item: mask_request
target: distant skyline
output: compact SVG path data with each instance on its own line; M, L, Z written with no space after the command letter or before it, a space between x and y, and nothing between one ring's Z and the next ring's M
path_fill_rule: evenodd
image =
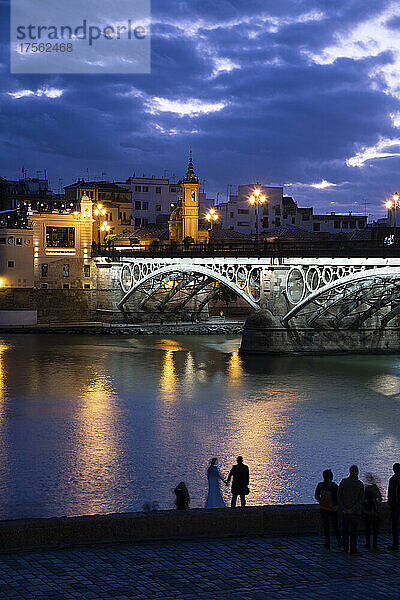
M302 206L313 206L316 212L363 212L367 202L367 212L375 217L385 215L384 200L400 188L400 5L387 0L299 0L295 1L241 0L152 0L152 71L150 75L11 75L9 55L9 8L6 1L0 4L2 36L0 46L1 87L0 91L1 177L18 178L24 166L32 178L46 168L53 188L57 192L62 177L62 187L81 177L123 180L134 173L180 179L185 171L190 147L199 179L206 180L206 192L212 197L226 198L227 187L258 181L266 185L279 185Z

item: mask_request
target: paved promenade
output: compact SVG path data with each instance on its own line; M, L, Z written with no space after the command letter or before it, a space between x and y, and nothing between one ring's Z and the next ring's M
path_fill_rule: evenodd
M170 600L244 600L285 599L346 600L352 598L398 600L400 596L398 572L399 573L400 556L383 549L377 553L364 550L361 556L348 556L337 550L328 551L322 547L321 538L300 536L280 538L258 537L235 539L126 544L116 544L45 551L20 552L0 554L0 599L31 600L129 600L133 599ZM382 548L386 548L390 540L387 534L380 539Z

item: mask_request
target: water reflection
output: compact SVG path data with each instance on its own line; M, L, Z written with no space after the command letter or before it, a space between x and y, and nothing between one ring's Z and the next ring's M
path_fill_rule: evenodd
M89 514L108 511L118 502L117 489L122 475L119 457L120 437L121 429L118 417L118 403L111 384L106 376L98 372L78 400L78 408L75 418L75 440L72 448L69 472L70 476L70 499L72 504L78 503L83 509L84 514Z
M162 508L173 507L172 486L182 479L187 482L194 507L203 505L207 489L206 470L209 458L219 456L222 471L226 474L239 453L243 455L251 473L249 504L312 502L314 486L324 468L331 467L337 480L346 475L349 464L357 462L362 470L377 473L385 484L400 453L400 435L397 425L400 414L400 362L398 357L256 357L243 361L238 354L239 339L218 337L134 338L67 336L25 336L4 337L0 342L0 387L2 401L0 423L2 485L0 489L0 517L47 516L138 509L146 501L158 501Z
M176 397L177 393L177 377L175 369L174 360L174 354L173 350L166 350L164 354L162 366L162 371L160 381L160 387L161 397L165 402L169 402L173 401Z
M243 372L242 361L237 351L232 352L229 362L228 373L228 381L233 382L237 379L241 379Z

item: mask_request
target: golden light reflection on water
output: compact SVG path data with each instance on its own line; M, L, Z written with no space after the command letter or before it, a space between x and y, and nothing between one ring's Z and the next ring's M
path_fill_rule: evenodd
M180 351L184 350L184 349L181 344L176 341L172 339L166 338L157 341L156 347L159 349L173 352L176 351Z
M119 455L119 427L117 415L117 403L113 389L105 375L97 375L95 380L90 381L80 400L78 412L76 416L78 437L75 447L74 463L71 467L71 476L74 483L71 487L71 496L79 496L79 503L88 514L98 511L103 512L108 510L117 501L116 494L116 483L120 480L121 474Z
M232 352L229 362L228 371L228 377L230 382L241 378L243 374L242 362L239 356L238 352Z
M290 455L291 446L287 435L288 429L291 425L289 415L295 408L295 403L285 400L286 393L290 391L279 385L279 389L268 389L268 399L277 396L277 400L268 400L261 397L246 405L234 406L232 415L235 426L235 433L232 439L232 447L237 447L237 453L243 454L252 466L251 479L251 493L250 504L268 504L290 502L294 483L287 474L294 468L285 457ZM286 415L283 419L282 414Z
M171 350L167 350L164 355L162 365L160 381L160 388L161 396L162 400L170 402L176 397L176 384L177 378L174 361L174 352Z

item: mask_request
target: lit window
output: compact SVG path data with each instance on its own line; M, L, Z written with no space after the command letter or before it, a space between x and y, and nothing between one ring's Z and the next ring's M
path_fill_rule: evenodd
M69 277L70 275L70 271L69 264L63 264L63 277Z
M46 247L75 248L75 227L46 227Z
M22 244L22 238L16 238L16 245L21 246Z

